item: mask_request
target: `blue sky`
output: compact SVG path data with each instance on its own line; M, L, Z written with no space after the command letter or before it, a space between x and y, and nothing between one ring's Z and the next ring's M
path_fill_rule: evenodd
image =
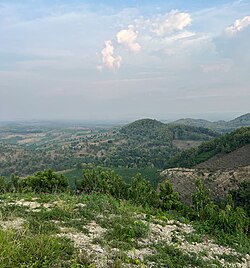
M250 95L249 79L250 67L250 1L166 1L85 1L40 0L14 1L0 1L0 120L31 119L77 119L92 120L99 119L114 120L133 119L144 117L167 119L190 116L214 119L219 116L229 118L249 111Z

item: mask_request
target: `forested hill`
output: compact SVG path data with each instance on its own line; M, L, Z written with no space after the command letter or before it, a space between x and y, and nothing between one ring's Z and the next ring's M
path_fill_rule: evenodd
M221 158L230 153L250 144L250 127L242 127L230 133L225 134L219 137L209 141L202 143L199 147L184 151L178 154L168 161L167 167L184 167L188 168L193 167L205 161L207 161L213 157ZM241 154L241 159L237 159L238 166L250 165L250 160L248 150L242 149L243 154ZM234 161L233 160L234 154L231 154L230 162ZM228 168L226 162L225 164L225 168ZM213 168L212 164L209 168ZM222 169L224 167L219 167ZM235 154L235 156L239 154Z
M246 126L250 126L250 113L247 113L247 114L240 116L228 122L227 123L228 126L231 127L237 127Z
M180 150L176 144L176 141L189 144L194 143L195 145L199 144L203 141L209 140L220 135L210 130L201 127L181 126L174 126L162 123L156 120L148 119L142 119L122 127L120 131L120 138L123 143L117 143L116 145L105 160L108 166L117 166L140 167L152 165L159 168L165 168L168 159L177 154Z
M207 129L202 127L189 126L183 125L177 125L165 124L159 121L151 119L142 119L136 121L121 128L120 133L126 136L127 138L132 139L142 138L143 139L156 139L164 141L170 141L179 139L180 140L208 140L215 137L219 137L219 134L212 130Z
M125 126L121 128L120 132L123 134L124 134L129 137L133 137L142 136L149 137L147 138L155 137L155 135L159 133L160 130L165 126L164 123L161 122L153 119L140 119Z
M202 119L191 119L193 118L180 119L171 123L171 124L176 125L183 125L201 127L212 129L221 132L229 132L234 130L240 127L249 126L250 126L250 112L246 114L242 115L230 121L224 121L222 120L214 122Z

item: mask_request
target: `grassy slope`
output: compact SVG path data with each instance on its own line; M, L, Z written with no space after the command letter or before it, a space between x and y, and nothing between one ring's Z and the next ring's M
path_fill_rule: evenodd
M29 267L50 268L55 267L73 268L78 267L150 267L150 263L154 267L223 267L221 259L229 263L241 262L242 258L248 251L250 245L248 240L244 237L234 238L235 242L232 245L238 253L233 253L225 248L222 252L210 239L208 235L204 236L204 230L199 224L196 231L192 230L191 226L173 220L176 216L169 214L158 214L153 210L135 206L126 201L119 201L104 195L82 195L78 196L67 194L47 195L21 194L1 194L0 243L0 268ZM228 237L220 237L216 242L225 244Z

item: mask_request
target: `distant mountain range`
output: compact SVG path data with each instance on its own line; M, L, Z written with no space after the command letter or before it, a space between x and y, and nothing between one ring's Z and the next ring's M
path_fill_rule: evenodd
M194 119L190 118L182 119L177 120L169 124L176 125L183 125L201 127L212 129L219 132L229 132L237 128L245 126L250 126L250 113L246 114L242 115L232 120L228 121L220 120L221 121L212 122L207 120L201 119Z

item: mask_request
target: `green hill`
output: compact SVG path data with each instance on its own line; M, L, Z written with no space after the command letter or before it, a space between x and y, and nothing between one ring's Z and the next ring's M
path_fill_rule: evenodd
M250 126L250 113L246 113L248 114L245 114L234 119L228 122L227 123L228 126L234 127L249 126Z
M153 119L141 119L127 125L121 128L120 132L130 137L136 137L141 136L151 138L155 137L155 133L156 135L160 129L165 126L164 123L161 122Z
M145 119L136 121L121 128L119 139L124 141L115 145L105 158L105 164L108 166L122 166L133 167L154 166L158 168L164 168L168 159L172 157L181 150L175 144L175 140L181 141L201 141L209 140L220 135L213 131L200 127L173 125L164 124L156 120L149 119Z
M170 124L177 125L184 125L188 126L205 127L210 127L211 124L212 126L212 122L211 122L207 120L201 119L185 118L184 119L180 119L173 122Z
M202 127L191 126L181 125L177 125L165 124L159 121L150 119L141 119L143 120L138 120L121 128L120 133L126 136L127 138L132 139L142 138L143 140L150 139L161 139L166 141L178 139L181 140L208 140L215 137L219 136L219 134L212 130Z

